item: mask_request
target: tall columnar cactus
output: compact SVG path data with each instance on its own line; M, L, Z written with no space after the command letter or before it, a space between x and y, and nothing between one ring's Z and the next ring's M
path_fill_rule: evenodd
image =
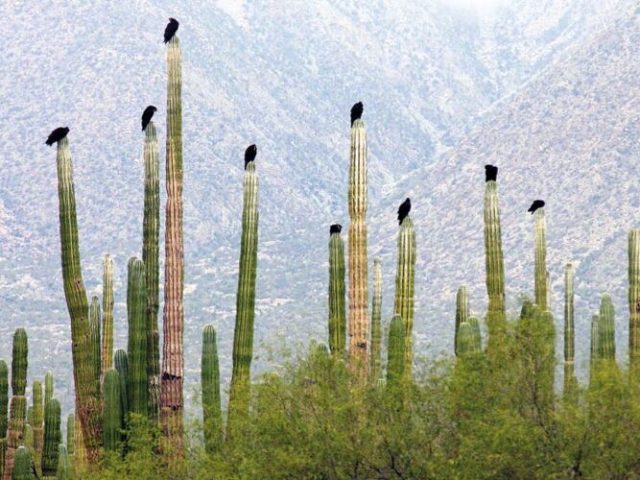
M146 313L147 325L147 349L148 355L147 364L149 415L150 419L157 419L159 415L160 391L160 368L158 318L159 302L159 239L160 205L159 158L155 124L151 120L145 129L144 150L144 204L142 260L145 266L147 293Z
M369 336L368 313L368 267L367 244L367 228L366 221L368 188L367 183L367 136L364 123L361 118L363 104L359 102L352 107L351 114L351 138L348 195L348 205L350 220L348 246L348 261L349 283L348 287L349 309L348 331L349 339L349 361L352 369L358 377L365 378L368 368L367 361Z
M481 335L480 322L476 316L470 315L467 320L472 329L473 338L474 344L474 349L477 353L482 351L482 339Z
M534 213L535 227L535 303L541 311L545 311L549 310L549 306L547 286L546 249L546 225L545 220L544 207L536 209Z
M11 380L12 384L12 391L14 396L25 396L27 379L28 357L28 341L26 331L22 328L18 328L15 332L13 338L12 363L11 368L12 372L12 376Z
M128 371L129 371L127 352L121 349L117 349L114 355L114 365L119 374L120 383L121 413L122 417L121 424L126 427L128 421L129 404L128 397L127 386L129 375Z
M67 418L66 442L66 450L69 455L74 455L74 445L75 423L75 413L70 413Z
M42 454L44 437L43 420L44 422L43 410L44 410L42 385L40 381L35 380L32 385L32 395L33 411L31 424L33 432L33 445L35 453L34 460L37 464Z
M219 366L216 341L216 333L213 325L204 326L203 335L201 366L201 377L202 397L205 446L208 453L214 453L220 450L222 443L222 420L220 390L220 385Z
M44 448L42 458L42 472L45 477L50 476L55 476L58 465L58 459L59 445L61 441L61 432L60 428L61 418L61 413L60 404L57 399L53 398L45 405L45 415Z
M381 359L382 327L381 317L382 297L382 277L381 258L375 257L373 264L373 292L371 316L371 338L370 361L370 378L374 384L379 381L381 373Z
M458 355L457 347L458 343L459 328L460 324L464 322L468 322L470 313L469 312L469 303L467 290L465 285L459 287L456 297L456 313L455 322L454 345L454 350L456 355Z
M166 439L166 450L181 456L183 448L183 375L184 365L183 342L184 320L183 301L184 279L183 205L182 109L181 100L182 82L180 41L175 35L168 43L167 56L167 128L166 151L166 187L167 191L165 241L165 260L163 330L163 350L160 405L163 432Z
M628 268L629 286L628 291L629 317L629 352L630 374L634 383L640 383L640 230L630 230L628 240Z
M591 328L590 349L590 378L593 379L596 366L599 360L598 355L598 347L600 342L599 337L599 333L600 319L598 314L592 314Z
M242 415L246 411L249 391L250 367L252 358L255 308L255 291L257 260L258 234L258 179L254 159L257 151L254 144L245 151L245 166L241 245L238 286L236 301L236 318L234 334L233 355L233 362L229 406L229 425L233 424L233 417L236 413Z
M388 340L387 383L388 386L398 386L405 375L404 371L406 366L405 357L405 344L406 340L405 329L405 323L399 315L394 315L389 325Z
M575 347L574 314L574 269L572 264L568 263L565 267L564 278L565 289L564 306L564 394L566 395L573 391L576 381L574 371L574 351Z
M8 403L9 397L8 393L9 388L8 369L6 362L4 360L0 360L0 478L3 478L5 453L7 448L7 439L6 441L8 422Z
M89 308L89 320L91 340L92 360L94 364L95 382L96 382L98 391L100 390L101 370L101 331L100 333L101 317L100 302L98 296L93 296Z
M345 293L345 268L344 243L341 234L341 225L332 225L330 229L329 252L329 344L331 352L336 356L341 357L345 354L346 338L346 316Z
M498 168L491 165L485 165L484 225L485 255L486 271L486 282L488 297L488 305L486 318L489 335L488 350L494 352L496 346L502 344L501 340L506 332L505 284L504 263L502 245L497 179Z
M58 457L59 457L58 464L58 468L56 474L56 480L70 480L72 472L71 471L71 466L69 458L69 454L67 448L64 444L59 444Z
M113 277L113 261L110 255L106 254L103 260L102 308L103 312L102 321L101 369L102 376L107 369L112 368L113 354L113 346L114 324L113 314L114 300Z
M53 375L50 371L45 374L44 389L44 405L53 398L54 392L54 379Z
M147 349L148 343L146 310L147 300L145 274L145 267L142 261L132 256L128 263L127 311L128 315L128 367L127 390L129 412L148 416L148 386L147 363Z
M456 346L455 351L457 357L464 357L474 353L479 353L478 344L476 337L476 333L473 326L467 321L463 321L458 327L456 338Z
M615 310L611 298L608 294L604 294L601 299L599 319L598 332L597 358L601 360L606 360L615 362Z
M29 449L24 446L20 446L17 450L15 456L15 464L11 479L14 480L36 480L36 476L35 476L33 460Z
M28 342L27 335L24 329L18 328L15 332L13 337L12 360L11 368L12 374L11 380L13 395L10 402L8 431L7 434L7 447L5 457L4 473L3 476L4 480L11 480L13 471L16 451L24 442L27 407L27 400L25 396L27 378L28 358Z
M101 403L98 387L95 381L95 365L91 361L92 355L89 331L88 310L88 300L81 273L79 247L77 227L75 195L72 174L72 164L68 138L64 138L57 143L57 165L60 220L60 231L63 281L65 296L71 321L72 352L76 401L83 431L87 457L90 462L98 460L100 455L101 431L100 413Z
M404 323L405 339L405 362L404 373L407 378L411 379L413 358L412 345L412 338L414 311L414 290L415 274L416 252L416 238L411 218L407 216L401 222L397 246L398 250L397 257L396 287L395 294L394 312L401 316Z
M112 451L117 451L121 443L122 419L120 389L120 380L118 371L114 369L110 369L105 372L103 390L104 403L103 422L103 444L105 449Z

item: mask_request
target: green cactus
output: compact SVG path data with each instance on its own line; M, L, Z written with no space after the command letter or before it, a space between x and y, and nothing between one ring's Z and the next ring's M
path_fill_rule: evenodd
M5 438L7 431L8 407L9 396L8 373L8 366L4 360L0 360L0 438Z
M219 451L222 445L222 419L220 389L219 366L216 341L216 333L213 325L206 325L203 330L202 356L201 359L201 378L204 434L206 451L211 454Z
M75 426L75 413L69 413L67 420L66 443L66 450L69 455L74 455L74 448Z
M57 399L53 398L45 405L44 434L44 446L42 458L42 472L44 476L55 476L58 465L58 457L59 445L61 441L61 432L60 428L61 420L61 412L60 405Z
M599 337L599 333L600 319L598 314L593 314L591 324L590 352L590 377L593 381L596 366L599 360L599 349L598 347L600 342Z
M159 303L159 239L160 203L159 156L155 124L151 120L145 129L144 150L144 203L142 260L144 264L147 290L146 316L147 322L147 350L148 354L147 365L148 391L148 412L151 419L156 420L159 416L160 390L160 368L159 345L158 317Z
M458 355L457 347L458 343L459 327L461 323L468 322L470 314L469 309L469 303L467 290L465 285L459 287L456 297L456 312L455 323L454 346L454 351L457 357Z
M600 360L607 360L615 363L615 310L611 298L608 294L604 294L601 300L598 330L597 357Z
M564 312L564 387L563 389L565 396L573 392L576 382L574 371L574 351L575 347L574 314L574 269L572 264L568 263L565 267L564 278L565 289Z
M35 453L34 458L34 462L37 464L42 454L43 448L44 431L43 428L43 393L41 381L35 380L32 385L32 397L33 409L32 418L30 422L33 432L33 445Z
M629 356L630 372L631 378L634 383L640 383L640 230L630 230L628 238L628 280L629 284L628 293L629 315Z
M381 354L382 332L381 312L382 302L382 279L381 258L375 257L373 264L373 292L371 316L371 338L370 361L370 376L372 383L376 383L380 380L381 370Z
M253 351L253 342L255 307L255 290L257 259L258 235L258 179L254 160L247 162L247 159L255 158L255 145L251 145L245 153L245 169L241 245L238 286L236 301L236 318L234 334L233 355L233 363L229 404L229 426L233 423L233 416L237 413L241 416L246 412L249 390L250 368Z
M362 113L362 103L358 102L352 109L350 159L348 193L348 206L350 221L348 236L349 315L348 320L349 350L349 363L353 372L361 379L366 379L368 367L368 344L369 340L368 311L368 266L366 217L368 200L367 171L367 135L364 123L360 117Z
M474 345L475 352L482 352L482 339L480 325L479 320L476 316L470 315L467 320L472 328Z
M485 165L484 222L485 256L486 272L486 282L488 297L488 305L486 318L489 336L487 351L495 351L497 346L501 345L507 327L505 301L505 280L501 233L500 212L498 197L497 174L498 168L491 165Z
M54 392L54 378L52 372L48 372L45 374L44 389L44 405L53 398Z
M114 321L113 316L114 301L113 280L113 261L110 255L106 254L103 260L102 308L103 312L102 323L101 365L101 370L102 376L107 369L112 368L113 350Z
M332 353L337 357L341 357L345 354L346 340L346 316L345 293L345 268L344 243L340 234L341 226L337 225L332 225L330 231L329 252L329 346Z
M4 462L4 479L11 479L14 467L16 451L24 442L25 427L26 423L27 400L24 395L15 395L10 399L9 420L7 435L7 445Z
M72 472L71 471L71 464L69 459L69 455L67 449L64 444L59 444L58 457L59 457L58 464L58 468L56 474L56 480L70 480Z
M457 358L464 357L475 353L479 353L480 351L477 344L476 333L473 326L467 320L459 324L456 339L456 346L455 350Z
M146 310L147 300L145 274L145 268L143 262L133 256L128 263L127 311L128 315L128 346L127 350L128 364L127 390L129 413L133 413L148 416L148 387L147 364L147 347L148 343Z
M24 442L24 446L26 446L32 453L34 449L34 440L33 427L27 422L25 425Z
M122 418L121 423L125 427L128 423L129 402L128 399L127 385L129 376L128 357L127 352L121 349L117 349L114 355L114 365L119 374L120 383L121 411Z
M399 233L397 247L398 248L395 298L394 311L403 319L405 335L405 361L404 374L410 380L412 373L413 354L412 351L412 338L414 311L414 290L415 274L416 252L416 238L411 218L408 216L402 220Z
M99 392L100 389L101 371L101 331L100 333L101 315L100 302L98 296L93 296L89 308L89 320L91 340L92 360L94 364L95 381Z
M4 478L5 460L5 456L7 449L7 439L5 438L0 438L0 478Z
M175 35L168 43L167 56L167 126L166 149L166 185L167 189L165 243L164 312L163 321L163 355L161 385L161 417L164 435L166 440L165 451L181 457L183 437L183 375L184 365L183 342L184 319L183 302L184 278L183 207L182 109L181 100L182 82L180 41Z
M12 376L11 380L12 384L12 391L14 396L25 396L27 379L28 357L28 343L26 331L22 328L17 328L13 337L13 347L11 371L12 371Z
M405 327L405 323L399 315L394 315L389 325L388 342L387 381L387 385L397 387L402 381L405 375L404 371L406 366L405 344L406 340Z
M69 139L65 137L57 143L57 165L60 218L60 232L63 280L65 296L71 321L71 337L76 403L80 416L86 450L87 459L91 462L98 460L100 455L101 431L100 413L101 403L95 372L95 365L91 362L92 354L89 331L88 310L88 300L81 273L75 197Z
M20 446L16 451L15 456L15 461L13 470L11 480L36 480L33 461L29 449L24 446Z
M549 303L547 286L548 284L547 278L546 257L546 224L545 220L544 207L536 209L533 215L535 222L535 303L541 311L545 311L549 310Z
M120 388L120 379L118 371L114 369L110 369L105 372L103 391L104 402L103 423L103 444L105 449L113 451L117 451L121 445L122 418Z

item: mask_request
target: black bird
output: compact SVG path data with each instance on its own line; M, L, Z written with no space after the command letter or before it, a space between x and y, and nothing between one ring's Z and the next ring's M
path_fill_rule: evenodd
M155 106L151 105L148 105L143 112L141 121L142 127L143 132L147 126L148 125L157 109Z
M406 198L405 200L400 206L398 210L398 220L400 225L402 224L403 220L407 217L410 212L411 208L411 203L410 198Z
M342 227L340 224L334 224L330 226L330 234L332 234L337 233L337 234L341 233Z
M363 111L363 104L362 102L358 102L352 106L351 111L351 125L352 127L355 120L356 120L361 118Z
M49 146L51 146L66 137L69 132L69 127L58 127L52 131L45 143Z
M245 171L247 167L249 163L254 161L257 154L257 148L255 144L251 144L245 151L244 164Z
M174 18L169 18L169 22L166 27L165 29L164 36L164 42L165 44L169 42L177 32L179 26L179 22Z
M536 210L545 206L545 202L542 200L537 199L532 203L528 210L532 215Z
M491 181L496 181L498 172L498 167L491 165L487 164L489 165L485 165L485 180L486 182Z

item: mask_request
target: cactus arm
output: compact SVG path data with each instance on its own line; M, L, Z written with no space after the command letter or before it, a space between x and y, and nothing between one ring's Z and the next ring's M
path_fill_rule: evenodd
M43 452L44 432L43 425L44 427L43 391L41 381L35 380L32 385L32 395L33 411L31 423L33 434L34 462L38 464Z
M455 322L454 345L454 352L457 356L458 354L457 348L458 344L458 338L459 328L460 324L464 322L468 322L469 318L469 304L467 291L466 286L463 285L458 289L456 297L456 313Z
M113 311L114 303L113 280L113 261L110 255L106 254L103 260L103 296L102 301L103 319L102 334L101 357L101 379L107 369L112 368L113 350Z
M387 383L388 387L397 387L402 381L405 376L406 359L405 350L406 335L405 328L405 323L399 315L394 315L391 320L389 325L388 340Z
M61 411L59 401L54 398L49 401L45 407L44 447L42 459L42 472L45 477L50 476L55 476L58 466L58 460L59 446L61 439L61 432L60 428L61 418Z
M346 316L345 293L345 271L344 242L339 232L330 234L329 247L329 344L330 350L335 356L340 357L344 355L346 343Z
M381 354L382 332L381 318L382 298L382 275L381 258L375 257L373 267L373 292L371 316L371 338L370 361L370 376L372 383L376 383L380 380L381 370Z
M129 375L128 371L129 371L127 352L121 349L117 349L114 355L114 365L119 374L120 384L120 393L121 405L120 409L122 418L121 423L125 428L128 423L128 419L129 405L127 388Z
M101 331L100 333L101 317L100 302L97 296L93 296L89 308L89 320L91 340L92 360L94 366L95 380L98 391L100 391L101 371Z
M202 394L204 435L206 451L211 454L220 450L222 446L222 420L220 390L219 365L216 341L216 333L213 325L206 325L203 331L203 338L201 364L201 382Z
M601 300L598 330L598 358L601 360L606 360L615 363L615 310L611 298L608 294L604 294Z
M128 321L128 346L127 351L128 365L127 389L129 413L133 413L148 416L148 388L147 365L147 347L148 343L146 310L147 300L145 274L145 268L143 262L133 256L128 263L127 311Z
M104 403L103 426L103 440L104 448L111 451L117 451L121 443L122 419L120 389L120 379L118 371L114 369L110 369L105 372L104 383Z

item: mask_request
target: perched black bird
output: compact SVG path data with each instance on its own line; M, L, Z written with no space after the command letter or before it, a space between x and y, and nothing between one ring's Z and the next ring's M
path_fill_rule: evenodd
M257 154L257 148L255 144L251 144L245 151L244 164L245 171L247 167L249 163L254 161Z
M179 22L174 18L169 18L169 22L166 27L165 29L164 36L164 42L165 44L169 42L177 32L179 26Z
M537 199L532 203L528 210L532 215L536 210L545 206L545 202L542 200Z
M410 198L406 198L405 200L400 206L398 210L398 220L400 225L402 224L403 220L407 217L410 212L411 208L411 203Z
M147 126L148 125L157 109L155 106L151 105L148 105L143 112L141 121L142 127L143 132Z
M498 167L491 165L487 164L489 165L485 165L485 178L486 182L491 181L496 181L498 172Z
M330 234L332 234L337 233L337 234L341 233L342 227L340 224L334 224L330 226Z
M351 111L351 125L352 127L355 120L356 120L361 118L363 111L363 104L362 102L358 102L352 106Z
M58 127L52 131L45 143L49 146L51 146L66 137L69 132L69 127Z

